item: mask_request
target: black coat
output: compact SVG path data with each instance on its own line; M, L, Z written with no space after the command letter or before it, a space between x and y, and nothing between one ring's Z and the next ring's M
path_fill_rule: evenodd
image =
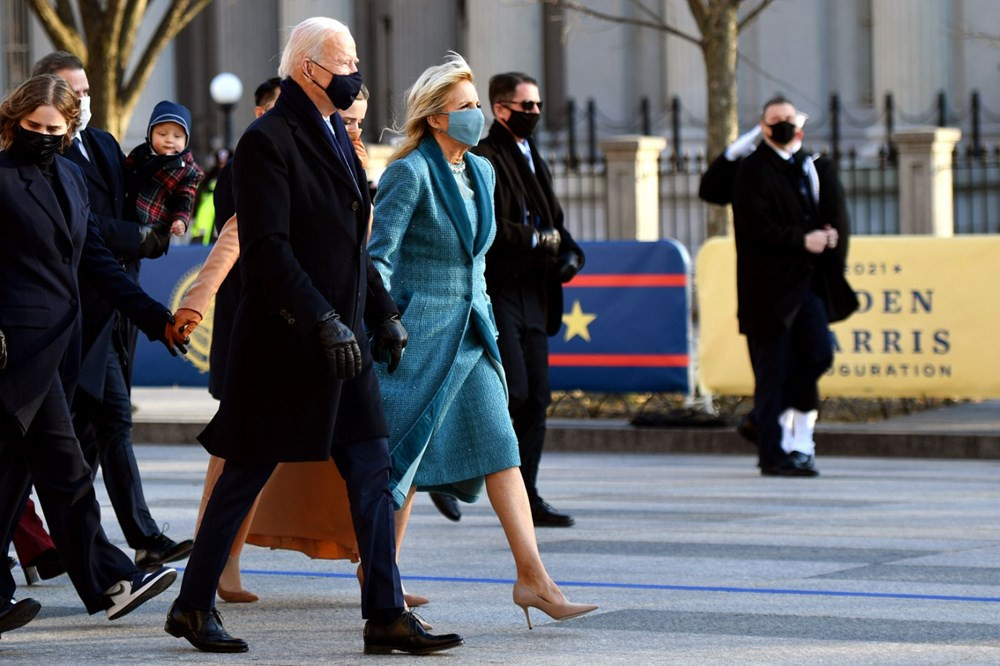
M839 321L858 308L856 296L844 276L844 269L850 233L843 190L837 177L835 164L827 158L819 158L814 162L819 179L819 204L802 196L799 189L804 155L797 153L795 164L788 163L764 142L753 154L742 160L733 190L734 225L737 256L738 319L741 333L758 336L776 335L790 326L811 284L825 301L830 322ZM840 233L838 247L818 255L810 253L804 248L804 237L808 232L830 225Z
M216 293L212 326L212 339L209 358L209 391L214 398L221 399L224 384L225 372L235 314L242 287L239 259L235 263ZM221 229L235 212L235 202L232 183L232 162L228 162L218 174L213 197L216 234L221 233Z
M0 416L13 416L22 432L26 430L54 379L59 376L69 395L78 377L81 335L81 313L78 274L92 283L111 304L129 314L151 338L162 337L169 313L165 307L149 298L125 273L105 245L90 212L83 173L70 162L57 155L53 167L54 177L63 189L70 214L67 221L56 194L37 166L18 164L6 153L0 153L0 326L7 338L9 358L7 370L0 372Z
M75 147L66 151L65 157L79 166L84 175L90 204L91 217L107 247L123 266L130 277L137 282L139 267L139 226L133 221L124 219L123 207L125 196L124 167L125 159L118 143L111 134L97 128L86 128L79 135L90 159L84 158ZM112 342L115 309L106 299L102 298L95 284L84 275L80 284L82 311L82 346L83 356L78 387L97 400L103 399L107 359ZM126 379L130 376L129 365L130 358L126 358L124 368Z
M371 326L396 310L365 248L369 207L365 173L355 155L338 114L331 117L340 135L340 150L353 164L353 176L339 156L316 108L297 84L286 78L275 107L248 127L235 150L233 172L244 288L236 314L219 412L199 438L209 452L224 459L251 462L327 460L335 443L387 436L379 389L365 335L365 318ZM318 340L316 326L321 316L333 308L353 331L362 348L364 368L360 376L345 383L332 377Z
M561 238L558 257L572 252L578 255L581 269L585 260L584 254L565 227L563 212L553 190L550 170L532 139L528 139L535 169L533 174L511 133L500 122L494 121L487 136L472 151L490 160L496 172L496 185L494 199L497 233L493 244L487 254L486 276L488 293L496 294L525 278L538 280L540 293L546 314L546 331L551 336L557 333L562 324L563 304L562 285L556 273L558 258L547 254L540 248L532 248L532 238L535 227L524 223L525 207L541 217L539 227L553 227L559 231Z

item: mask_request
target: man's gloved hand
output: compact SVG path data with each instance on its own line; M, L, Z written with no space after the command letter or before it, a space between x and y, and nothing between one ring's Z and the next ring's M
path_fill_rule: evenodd
M753 153L756 148L756 142L762 131L759 124L739 137L725 149L725 156L728 161L736 161Z
M341 322L339 315L332 309L321 317L317 326L318 335L321 347L327 359L330 371L337 378L343 380L349 380L359 375L362 370L362 357L360 348L351 329Z
M139 224L140 243L138 249L140 258L157 258L165 254L169 245L169 230L161 230L158 226L151 224Z
M197 327L203 319L201 314L194 310L186 308L179 308L173 315L174 321L170 328L168 339L175 344L188 344L190 340L190 335Z
M581 267L580 256L575 252L567 252L559 257L556 269L557 277L561 283L567 283L577 274Z
M190 341L188 337L184 335L174 337L174 327L175 321L173 316L168 311L167 316L168 319L164 326L164 333L160 340L164 345L172 356L177 357L179 352L181 354L186 354L187 350L186 346Z
M384 319L374 332L373 356L377 362L388 364L387 373L392 374L398 366L404 349L408 341L408 333L402 324L398 314L392 314Z
M552 227L545 227L537 231L538 247L542 248L547 253L554 256L558 254L559 247L561 239L559 231Z
M6 369L8 357L6 341L5 335L4 335L2 330L0 330L0 373Z

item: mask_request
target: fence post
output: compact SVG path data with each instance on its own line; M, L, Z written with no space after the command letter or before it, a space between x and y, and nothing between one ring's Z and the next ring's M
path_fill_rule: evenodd
M938 127L946 127L948 122L947 117L947 108L946 93L943 91L939 91L937 98L938 121L937 123Z
M839 161L841 156L840 145L840 108L839 95L835 93L830 96L831 130L832 157L839 168Z
M597 144L596 113L596 104L593 99L589 99L587 103L587 130L588 152L588 158L589 164L594 165L597 161Z
M893 143L892 139L894 131L894 98L892 93L886 93L885 98L886 130L886 143L889 164L895 164L897 155L896 148Z
M626 135L603 139L600 146L606 160L606 187L608 203L608 240L633 240L652 241L660 239L659 167L659 155L666 149L667 141L664 137L633 135Z
M567 100L567 125L568 133L567 137L568 145L568 167L575 170L579 164L579 159L577 151L576 124L576 105L573 99Z
M679 163L681 148L681 131L680 108L680 101L679 96L674 95L671 100L671 118L672 132L674 164Z
M980 157L982 149L981 140L981 105L979 91L975 89L971 95L971 123L973 156Z
M650 101L648 97L641 97L640 103L641 134L647 136L652 134L651 127L651 118Z
M952 153L961 137L961 130L954 128L923 127L903 130L894 133L891 138L898 149L900 232L904 234L930 235L940 237L952 237L954 232Z

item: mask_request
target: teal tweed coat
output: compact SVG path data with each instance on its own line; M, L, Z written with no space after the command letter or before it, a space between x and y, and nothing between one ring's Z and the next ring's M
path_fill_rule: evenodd
M516 439L508 415L506 385L496 339L498 334L485 281L485 255L497 231L492 207L495 174L488 160L466 152L465 159L475 201L465 201L436 141L429 137L414 152L391 163L380 178L369 251L410 336L400 364L391 376L379 365L378 372L388 424L394 500L400 505L413 483L420 489L448 492L465 501L474 501L481 492L484 474L519 465Z

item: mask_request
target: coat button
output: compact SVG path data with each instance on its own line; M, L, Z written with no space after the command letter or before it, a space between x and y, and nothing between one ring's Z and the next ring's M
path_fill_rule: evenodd
M287 323L290 325L294 325L296 320L295 319L294 317L290 317L289 319L288 317Z
M65 264L69 264L71 260L70 257L65 256L63 257L62 258L62 262Z
M352 210L355 211L359 210L360 206L360 204L357 200L352 203Z
M472 298L471 294L466 294L464 297L464 298L467 302L471 302Z

